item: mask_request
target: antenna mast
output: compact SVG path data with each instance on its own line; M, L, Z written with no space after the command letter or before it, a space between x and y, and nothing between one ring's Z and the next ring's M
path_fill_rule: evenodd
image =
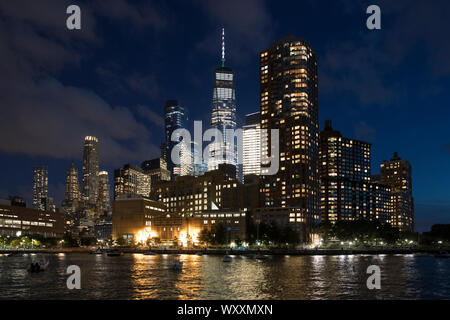
M224 67L225 63L225 32L223 27L222 30L222 61L221 59L222 63L222 67Z

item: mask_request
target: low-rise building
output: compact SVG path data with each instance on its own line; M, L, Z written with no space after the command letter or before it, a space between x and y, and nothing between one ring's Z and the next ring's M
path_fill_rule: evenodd
M64 215L60 213L49 211L45 211L28 208L22 206L0 205L0 235L12 236L35 235L40 235L49 238L60 238L64 236L65 228Z

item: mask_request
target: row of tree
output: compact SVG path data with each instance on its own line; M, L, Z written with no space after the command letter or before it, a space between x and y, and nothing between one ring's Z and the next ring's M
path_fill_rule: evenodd
M282 227L275 223L263 223L256 224L251 221L247 221L246 238L246 242L251 245L257 242L267 245L294 245L299 243L299 234L289 226ZM220 245L229 244L231 240L231 230L227 229L222 223L217 223L211 230L205 229L202 230L199 235L199 241L204 245ZM242 240L238 239L234 241L237 246L241 246Z
M319 232L321 237L325 243L329 242L331 240L348 241L353 241L356 239L360 242L371 242L382 241L386 243L393 244L400 240L404 239L417 240L417 234L408 232L400 232L398 228L394 228L389 224L382 224L377 221L358 220L354 221L339 221L333 224L328 221L321 223L318 227Z

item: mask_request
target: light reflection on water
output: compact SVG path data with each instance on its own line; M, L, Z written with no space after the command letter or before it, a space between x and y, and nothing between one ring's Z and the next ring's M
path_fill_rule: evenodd
M450 259L436 259L432 257L420 257L412 255L377 255L303 256L279 256L262 261L241 256L233 256L233 261L229 263L222 262L222 256L173 255L160 255L148 256L140 254L126 254L120 257L109 257L105 255L73 254L57 254L53 255L25 255L21 257L0 256L0 299L226 299L248 299L252 300L277 299L450 299L450 281L447 275L450 271ZM69 290L66 286L66 270L69 265L77 265L82 269L81 290ZM366 270L369 265L380 265L382 275L381 290L368 290L366 284L368 276ZM39 274L29 274L26 269L32 261L42 260L44 258L50 261L49 270ZM168 267L173 259L178 259L183 262L183 271L175 272Z

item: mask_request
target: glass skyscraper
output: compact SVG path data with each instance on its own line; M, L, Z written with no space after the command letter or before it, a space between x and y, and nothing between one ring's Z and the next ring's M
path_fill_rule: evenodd
M175 130L184 128L185 116L185 108L176 100L168 100L165 104L164 110L165 126L165 142L162 147L162 156L167 163L167 168L170 172L173 177L175 171L179 170L175 170L175 165L172 160L171 153L173 149L180 141L180 137L177 137L176 141L172 141L172 135Z
M98 143L98 138L91 136L86 136L84 145L83 154L83 168L82 172L83 174L83 188L82 192L83 198L86 204L94 206L96 205L98 194L98 176L99 166Z
M261 173L261 140L260 117L260 113L258 112L246 116L246 123L243 129L243 171L244 181L246 176L251 175L255 175L259 176Z
M40 210L45 210L45 206L44 203L48 197L48 168L44 166L34 168L33 191L33 208Z
M220 164L231 164L237 167L237 149L236 138L234 137L234 130L236 130L236 106L234 74L231 68L225 67L224 31L222 29L222 63L220 67L216 68L214 75L214 82L212 106L211 121L211 127L220 131L222 137L222 141L216 142L211 144L209 152L208 167L208 171L217 170ZM227 137L227 129L233 129L233 134L231 137Z

